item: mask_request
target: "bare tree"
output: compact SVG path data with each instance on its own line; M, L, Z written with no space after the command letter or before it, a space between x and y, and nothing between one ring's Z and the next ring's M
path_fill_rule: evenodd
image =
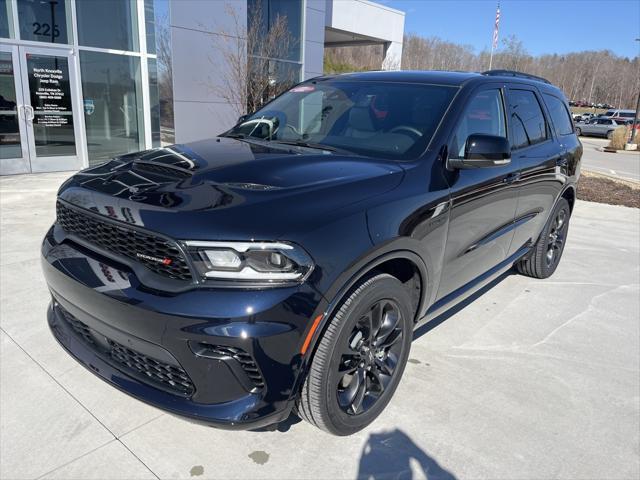
M257 110L268 101L288 89L295 83L297 76L297 66L277 60L287 58L295 42L288 28L286 16L277 15L268 25L261 9L261 2L250 2L246 23L235 7L226 4L225 11L232 21L232 31L223 31L223 35L215 35L213 46L217 53L209 57L219 73L218 79L209 82L211 89L233 107L238 116Z
M495 69L510 69L541 76L562 88L568 98L574 100L608 104L622 108L634 108L640 86L640 57L628 58L618 56L608 50L577 52L560 55L552 54L533 56L528 53L523 43L516 36L509 36L502 43L502 47L494 54L493 65ZM413 34L407 34L404 38L402 61L402 69L485 71L489 66L489 51L482 51L477 54L472 46L455 44L436 37L423 37ZM344 72L349 68L344 66Z

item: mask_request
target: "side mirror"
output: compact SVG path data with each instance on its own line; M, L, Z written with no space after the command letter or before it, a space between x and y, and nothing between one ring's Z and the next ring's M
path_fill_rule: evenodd
M451 167L462 169L502 166L510 163L511 155L511 149L508 139L504 137L484 134L472 134L466 140L463 159L450 159L449 163Z

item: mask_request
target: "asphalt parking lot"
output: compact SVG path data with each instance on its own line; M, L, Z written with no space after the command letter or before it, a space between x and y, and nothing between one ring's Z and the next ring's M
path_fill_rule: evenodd
M332 437L293 419L275 431L229 432L191 424L138 402L106 385L72 360L53 339L46 326L45 312L49 297L40 272L38 244L54 217L54 194L65 173L0 178L0 349L0 478L18 478L226 478L498 478L511 479L574 478L638 479L640 470L640 210L581 202L577 203L563 260L553 278L541 281L510 274L465 307L417 333L402 383L390 405L373 426L348 438Z
M601 151L602 148L608 145L609 140L595 137L586 137L582 136L580 140L583 146L582 169L589 170L599 173L628 180L640 181L640 151L619 151L615 153L610 153Z

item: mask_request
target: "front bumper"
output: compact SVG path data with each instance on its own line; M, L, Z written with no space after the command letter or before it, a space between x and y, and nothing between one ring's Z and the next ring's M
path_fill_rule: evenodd
M55 337L67 351L92 372L119 389L149 404L196 421L224 428L256 428L284 420L289 414L305 365L300 349L313 318L326 307L324 299L308 285L260 290L213 289L198 287L178 293L165 293L151 290L140 283L134 273L125 266L66 240L53 227L45 237L42 248L42 267L53 298L48 314L48 322Z

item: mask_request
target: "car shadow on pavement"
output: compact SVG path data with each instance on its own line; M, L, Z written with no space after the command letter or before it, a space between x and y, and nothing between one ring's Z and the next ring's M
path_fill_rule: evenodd
M441 466L437 462L414 443L409 436L398 428L388 432L376 433L370 435L362 450L357 479L362 480L401 479L411 480L417 469L421 469L423 473L418 477L425 477L429 480L455 480L456 478L453 474Z
M466 299L445 312L429 321L415 330L413 336L414 341L437 327L480 297L507 278L512 275L516 274L515 269L511 269L496 278Z

